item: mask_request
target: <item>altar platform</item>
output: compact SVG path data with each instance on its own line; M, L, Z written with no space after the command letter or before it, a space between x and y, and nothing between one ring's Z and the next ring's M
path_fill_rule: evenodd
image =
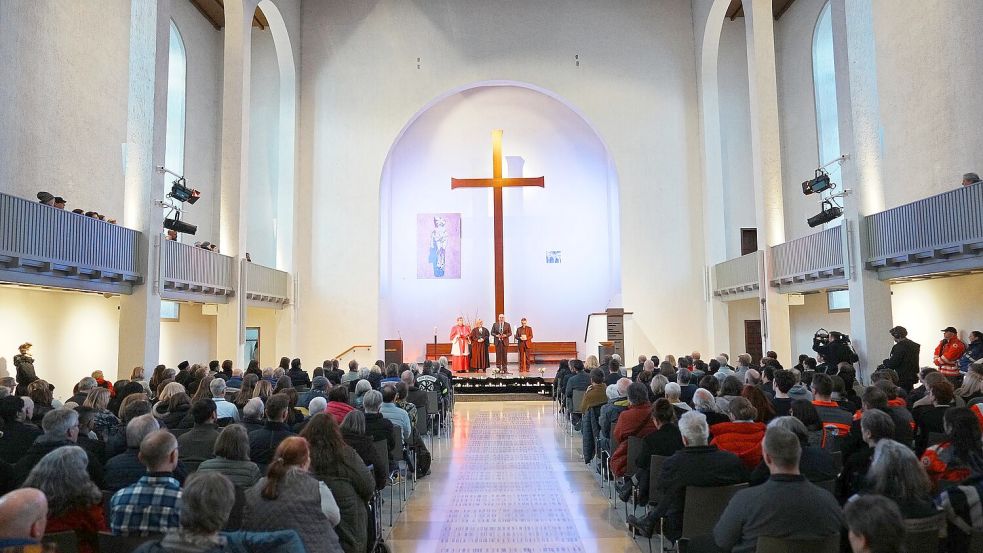
M528 400L542 399L547 400L551 398L554 378L557 368L554 364L533 366L529 372L519 373L516 368L509 368L510 372L506 374L498 374L494 368L482 372L454 373L454 386L455 396L461 399L467 396L466 401L489 400Z

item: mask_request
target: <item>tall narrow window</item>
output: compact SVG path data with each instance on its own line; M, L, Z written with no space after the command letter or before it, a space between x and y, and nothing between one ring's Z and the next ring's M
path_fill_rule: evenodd
M184 168L186 113L186 70L187 60L185 46L179 30L172 19L170 23L166 126L165 165L169 170L184 175ZM170 190L170 185L173 177L165 174L165 193Z
M840 151L836 94L836 85L833 48L832 25L829 1L821 12L815 28L813 42L813 69L817 122L818 144L818 160L817 167L840 156ZM833 164L827 168L833 183L841 185L839 164Z

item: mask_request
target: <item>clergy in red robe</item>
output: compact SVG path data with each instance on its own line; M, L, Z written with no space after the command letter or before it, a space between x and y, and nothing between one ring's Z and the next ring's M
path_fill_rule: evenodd
M516 329L515 334L518 343L520 372L528 372L530 365L530 359L533 342L533 329L527 325L527 320L523 317L520 322L520 326Z
M458 317L455 325L451 330L450 335L452 363L452 370L455 372L467 372L469 363L469 346L471 330L464 322L463 317Z
M482 319L477 319L471 332L470 337L471 348L470 363L471 370L478 371L485 371L489 366L489 348L488 348L490 333L488 329L484 327Z

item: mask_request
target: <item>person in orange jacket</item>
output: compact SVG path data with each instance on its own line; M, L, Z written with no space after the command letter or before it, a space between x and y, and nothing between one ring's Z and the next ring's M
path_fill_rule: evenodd
M957 380L961 374L958 367L958 361L965 351L967 345L958 338L957 330L954 327L950 326L942 330L944 334L944 338L937 346L934 353L934 363L938 367L940 372L950 380ZM954 385L958 385L958 382L953 382Z

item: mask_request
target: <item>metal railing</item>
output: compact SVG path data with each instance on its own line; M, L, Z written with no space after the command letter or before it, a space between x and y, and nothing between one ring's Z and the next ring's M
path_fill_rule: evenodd
M140 253L140 232L124 227L6 194L0 193L0 271L4 280L21 283L123 293L130 293L133 285L143 281L138 269Z
M912 268L911 275L919 272L918 265L933 264L960 259L973 258L978 262L983 245L983 183L963 187L864 217L865 237L865 263L868 268L880 271L906 267ZM932 267L925 272L937 272L941 267Z
M235 281L234 258L210 251L205 249L168 240L161 240L161 262L163 293L184 293L208 296L228 297L234 295Z
M246 274L246 296L248 300L273 304L279 306L286 305L290 300L291 278L289 273L250 262L244 262Z
M741 294L759 289L760 275L760 260L762 252L758 251L714 265L712 269L712 291L714 296L726 297Z
M803 292L807 288L820 288L845 279L843 247L843 226L839 225L822 231L774 246L771 251L772 271L770 285L783 288L793 285Z

